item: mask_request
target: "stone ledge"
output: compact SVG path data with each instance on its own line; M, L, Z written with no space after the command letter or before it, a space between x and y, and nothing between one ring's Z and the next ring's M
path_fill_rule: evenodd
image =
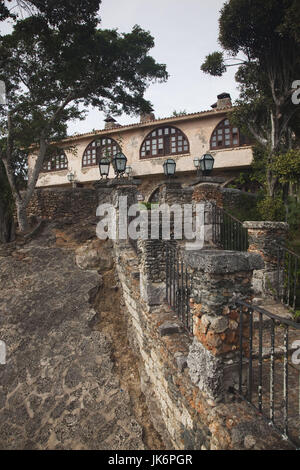
M180 333L181 329L179 325L175 323L168 321L167 321L160 325L158 329L159 333L161 336L172 335L178 333Z
M234 251L212 250L192 250L184 253L185 262L191 267L203 272L210 273L220 274L233 273L243 271L248 271L257 269L261 269L264 267L264 263L260 255L255 253L240 252Z
M248 229L269 230L283 230L287 231L289 227L288 223L282 222L262 221L246 221L243 223L243 227Z

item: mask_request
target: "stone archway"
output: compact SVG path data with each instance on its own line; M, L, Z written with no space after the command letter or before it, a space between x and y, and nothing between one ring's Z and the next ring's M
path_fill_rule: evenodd
M152 191L148 197L147 202L150 203L159 203L160 201L161 196L160 191L161 186L159 186L152 190Z

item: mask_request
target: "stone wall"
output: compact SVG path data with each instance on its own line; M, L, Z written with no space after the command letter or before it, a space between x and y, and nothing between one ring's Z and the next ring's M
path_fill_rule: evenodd
M76 216L84 218L96 214L97 202L97 195L95 189L77 188L73 188L71 189L36 189L27 209L28 216L34 216L49 219Z
M194 319L194 334L190 335L176 316L165 302L164 267L162 241L138 241L138 254L134 251L128 241L115 241L114 246L115 262L123 298L122 309L127 321L127 333L132 348L136 354L142 389L155 427L162 437L168 449L247 449L287 448L288 444L282 441L248 405L232 392L236 382L236 367L238 315L234 302L236 298L248 299L252 296L251 281L253 269L260 267L261 261L259 255L246 253L198 252L189 252L186 261L194 276L191 304L191 309ZM130 188L114 187L110 197L114 200ZM243 334L247 335L247 322L245 317Z
M151 305L141 297L141 277L145 269L130 246L115 244L116 267L123 294L123 312L127 319L129 341L136 354L142 389L147 401L153 423L165 442L167 449L204 450L253 448L258 449L285 448L289 445L280 439L248 405L226 390L233 384L236 348L237 339L235 333L238 327L237 313L233 306L226 308L223 299L217 311L213 312L212 303L216 308L215 299L209 298L205 301L207 306L210 304L210 311L205 313L204 298L206 285L200 282L192 305L196 323L195 337L190 336L183 328L181 323L165 303L158 305ZM246 253L241 265L236 266L236 272L223 279L223 290L232 290L236 282L241 281L240 294L248 292L252 266ZM196 320L206 314L208 321L207 336L218 335L222 343L230 345L230 351L226 348L226 361L222 356L220 347L217 356L197 337L199 325ZM216 279L224 277L224 273L213 273ZM198 303L200 290L203 308ZM222 337L225 331L225 343ZM268 442L264 441L268 434Z
M264 263L262 269L254 271L253 280L253 288L256 294L275 298L280 297L281 291L284 287L284 267L282 251L278 252L279 248L285 246L288 232L288 224L284 222L258 221L247 221L242 225L248 230L249 244L248 252L259 253L262 258Z

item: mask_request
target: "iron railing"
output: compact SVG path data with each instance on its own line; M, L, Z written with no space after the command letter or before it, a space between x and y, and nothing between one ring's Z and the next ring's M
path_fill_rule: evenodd
M212 215L213 237L213 243L220 248L226 250L247 251L249 246L248 239L248 230L244 228L242 222L230 214L224 209L219 207L214 204L212 208Z
M190 301L192 285L192 277L188 268L183 261L180 251L174 243L170 242L165 242L166 268L166 299L169 305L176 314L183 324L184 327L191 335L193 331L193 321L190 309Z
M300 324L271 313L261 308L238 300L240 323L239 328L239 394L249 402L270 424L296 447L300 449L300 365L296 363L300 355L295 349L299 349L300 331Z
M276 296L279 301L288 307L290 307L294 310L300 309L300 256L287 248L276 245L277 254L276 260L277 268L277 272L275 284Z

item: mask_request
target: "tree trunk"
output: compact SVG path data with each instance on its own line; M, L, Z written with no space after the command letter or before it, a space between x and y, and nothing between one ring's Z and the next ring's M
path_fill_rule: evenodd
M29 228L28 219L26 210L26 206L24 203L24 201L16 201L17 214L19 229L22 232L26 232Z
M0 200L0 243L7 243L15 240L15 225L13 216L9 210L8 210L3 201Z
M275 192L277 184L277 179L273 174L270 168L268 167L267 166L266 176L267 182L268 196L271 196L269 197L274 198L275 196Z

